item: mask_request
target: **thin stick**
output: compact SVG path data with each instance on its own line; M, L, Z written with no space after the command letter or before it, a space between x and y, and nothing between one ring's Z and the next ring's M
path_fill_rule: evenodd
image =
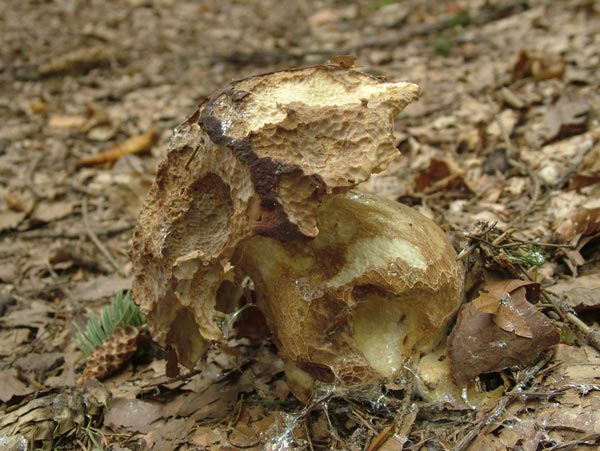
M584 336L590 345L594 347L596 350L600 351L600 332L590 327L581 320L576 314L572 307L565 302L560 298L552 293L544 290L542 293L542 297L553 306L558 313L571 324L575 326Z
M496 105L491 98L488 98L488 102L492 108L494 117L499 128L509 156L507 160L511 166L518 169L529 176L532 180L534 185L530 201L526 208L510 223L513 227L523 222L526 216L533 208L539 199L541 191L541 184L537 175L526 165L517 159L518 157L510 139L510 136L498 112Z
M71 231L61 230L33 229L31 230L10 232L5 235L15 234L19 234L20 237L33 238L58 238L75 239L80 238L82 234L87 232L84 230L79 230ZM130 223L117 225L113 227L108 227L101 230L96 230L92 229L97 236L110 235L116 235L132 229L135 227L135 221Z
M314 451L314 448L312 442L308 425L306 421L304 421L303 424L304 430L307 440L310 450L310 451Z
M33 176L37 168L43 157L43 154L39 154L33 161L27 171L25 175L25 179L28 188L37 200L42 199L43 195L37 188L33 182Z
M469 433L455 446L454 451L464 451L481 432L485 427L497 421L505 412L507 406L516 398L515 394L522 394L526 386L535 376L549 361L552 356L552 352L546 350L542 355L536 364L521 373L520 381L508 392L499 400L494 409L488 412L485 417L475 424Z
M89 222L88 211L87 198L85 196L82 203L82 212L84 225L86 233L90 239L102 254L108 261L113 268L121 275L125 277L126 275L119 265L91 228Z

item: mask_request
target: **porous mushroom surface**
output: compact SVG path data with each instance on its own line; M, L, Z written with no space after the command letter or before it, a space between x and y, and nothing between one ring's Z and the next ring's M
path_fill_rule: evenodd
M323 330L328 337L353 328L352 337L363 336L348 359L361 358L355 366L365 373L384 376L389 373L377 366L381 356L371 357L373 336L361 319L379 321L389 329L394 328L379 308L389 304L388 296L401 296L392 279L395 265L404 272L399 278L409 280L412 274L429 274L426 281L405 282L415 292L436 286L435 277L445 280L458 271L458 266L436 275L437 264L424 268L436 259L408 238L392 238L395 225L384 219L380 224L380 233L345 241L330 231L333 246L345 263L331 266L324 262L331 254L317 247L321 228L330 229L332 221L349 228L322 209L353 202L362 209L371 197L344 193L386 167L399 154L394 145L393 126L396 115L419 95L416 84L388 82L346 67L325 65L259 75L238 81L205 100L190 118L176 128L168 151L142 209L133 237L134 297L146 315L154 340L175 350L180 363L191 368L204 353L208 343L224 339L220 324L225 315L215 307L226 285L238 282L241 268L246 267L257 280L268 277L248 254L246 261L241 255L242 246L249 250L261 239L271 239L276 245L314 248L316 265L323 270L337 268L338 272L323 279L323 290L339 297L329 314L336 313L330 330ZM401 353L391 350L395 345L392 341L381 355L396 369L407 352L404 346ZM266 317L279 342L284 356L295 363L304 361L289 354L275 319ZM444 308L439 320L426 319L428 312L414 331L446 324L449 312ZM345 206L338 211L349 217L349 223L365 231L378 228L360 223L368 217L352 219ZM268 289L259 295L264 312L271 311ZM412 254L413 262L404 267L405 257L391 256L392 250ZM402 333L393 332L411 347L420 339ZM400 323L406 307L394 310L394 316ZM441 290L455 295L458 290L440 284ZM346 287L354 280L365 280L351 290ZM364 313L344 316L343 309ZM421 303L434 310L434 301ZM426 338L424 347L437 340ZM431 241L431 230L422 236ZM448 306L459 302L453 297ZM294 280L303 281L300 272ZM442 248L452 250L445 241ZM376 208L391 209L391 204Z
M247 240L238 247L234 260L254 281L258 306L264 313L280 353L285 359L315 379L344 386L362 386L393 379L408 365L412 366L422 354L430 351L445 338L447 326L459 306L462 290L462 274L453 249L444 232L433 222L409 207L372 195L353 190L347 193L334 196L322 205L317 216L319 235L308 243L293 241L283 242L273 238L257 236ZM288 375L288 380L296 393L302 391Z

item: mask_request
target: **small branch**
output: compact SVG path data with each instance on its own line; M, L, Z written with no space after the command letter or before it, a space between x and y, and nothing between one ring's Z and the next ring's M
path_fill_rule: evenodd
M558 451L560 450L565 451L575 449L575 448L580 449L581 446L589 446L591 447L600 444L600 434L592 434L588 436L583 438L555 445L550 448L547 448L547 451Z
M72 231L68 230L30 229L32 230L20 231L12 231L4 235L18 234L20 237L29 239L46 238L57 238L76 239L80 238L82 234L87 234L87 230L76 230ZM96 229L90 229L98 236L107 236L116 235L130 230L134 228L136 222L130 222L132 223L118 224L112 227L103 228L102 230Z
M126 275L117 262L113 257L108 250L102 243L92 229L91 229L89 221L88 212L87 198L84 196L82 204L82 212L84 225L86 233L90 239L100 252L108 261L113 268L121 275L125 277Z
M520 381L498 401L494 409L488 412L486 416L476 423L466 436L454 447L454 451L462 451L466 450L473 440L480 435L483 429L487 426L497 421L504 414L507 407L515 398L518 393L522 395L527 385L536 375L550 360L553 352L545 351L535 364L526 370L522 371L519 375Z
M36 200L38 200L45 196L37 189L33 181L33 176L37 168L43 157L43 154L39 154L33 161L29 167L25 175L25 179L26 185L30 192L32 193Z
M600 351L600 332L590 327L581 320L571 306L566 303L557 296L552 293L545 291L542 292L542 297L553 306L556 311L566 320L575 327L582 333L589 344L599 351Z
M510 223L512 227L519 225L532 210L539 199L541 191L541 183L537 174L533 171L525 164L517 159L518 157L513 146L508 132L501 119L496 105L491 98L488 98L488 102L492 109L495 120L499 128L506 147L508 156L507 160L510 165L530 177L533 183L533 189L530 201L526 208Z

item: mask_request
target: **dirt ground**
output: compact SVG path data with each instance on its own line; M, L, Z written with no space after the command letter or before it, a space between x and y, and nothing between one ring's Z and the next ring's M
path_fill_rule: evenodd
M466 0L438 2L431 0L290 1L262 0L74 0L0 1L0 389L0 449L93 450L261 450L591 450L600 447L600 365L598 316L600 279L600 2L591 0ZM532 300L547 322L560 329L561 341L527 365L494 368L481 389L490 399L476 408L459 397L429 400L402 383L354 399L332 393L305 407L293 398L285 382L282 365L268 337L258 346L235 334L226 347L211 348L206 361L174 378L166 378L164 352L155 349L129 360L120 371L102 381L77 385L83 365L73 339L77 327L133 283L128 250L137 215L175 126L189 116L203 99L232 80L267 71L323 63L338 54L356 55L360 70L389 79L418 83L423 96L400 115L395 130L400 157L362 188L413 206L439 223L449 235L467 270L467 301L495 280L523 280L542 284L541 294Z

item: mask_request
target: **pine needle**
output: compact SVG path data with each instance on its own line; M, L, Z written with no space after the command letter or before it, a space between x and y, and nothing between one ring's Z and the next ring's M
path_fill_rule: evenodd
M75 323L77 331L74 338L74 343L81 352L84 359L88 356L109 337L112 335L115 329L131 325L137 327L141 326L146 323L146 318L140 311L138 306L133 302L130 291L121 291L115 295L110 305L103 307L98 317L95 313L91 313L85 328L85 332Z

